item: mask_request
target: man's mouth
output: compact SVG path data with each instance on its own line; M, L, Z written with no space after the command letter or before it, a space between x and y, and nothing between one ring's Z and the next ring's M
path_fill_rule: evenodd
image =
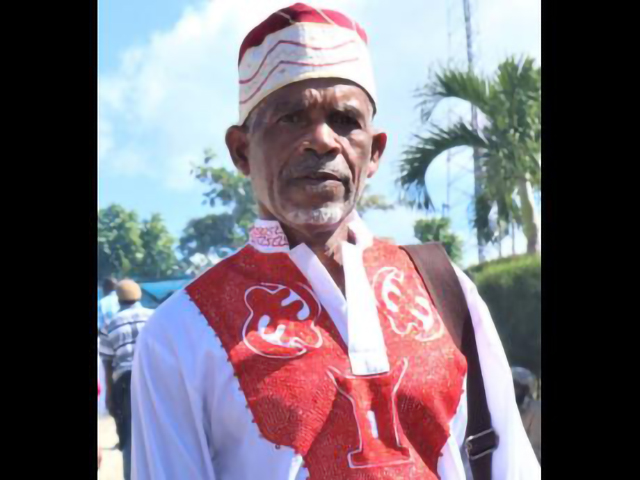
M347 180L342 176L338 174L330 172L324 171L318 171L314 172L310 172L301 174L296 176L293 180L300 181L305 183L320 184L325 183L336 182L344 184Z
M342 180L336 175L332 173L326 172L316 172L312 173L309 173L298 178L320 181L335 181L342 182Z

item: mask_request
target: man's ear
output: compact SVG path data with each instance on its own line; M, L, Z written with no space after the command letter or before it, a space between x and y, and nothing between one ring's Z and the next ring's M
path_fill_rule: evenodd
M236 168L242 172L246 176L250 176L250 169L248 157L248 141L247 132L244 127L236 126L235 125L228 128L225 137L225 141L231 157Z
M387 141L387 133L379 131L374 134L372 141L372 144L370 161L367 176L367 178L371 178L378 170L382 155L386 147Z

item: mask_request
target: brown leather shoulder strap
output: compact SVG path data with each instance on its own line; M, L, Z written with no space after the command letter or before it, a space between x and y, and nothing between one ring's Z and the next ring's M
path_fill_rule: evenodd
M467 361L467 406L468 416L465 443L474 480L491 480L491 463L492 453L498 446L498 437L492 429L490 412L487 404L484 385L477 348L472 320L463 291L456 274L443 246L434 242L421 245L402 246L412 260L423 280L449 333Z
M401 247L408 253L421 276L429 293L432 297L447 329L458 349L462 350L462 336L465 323L469 314L466 302L455 272L445 251L441 244L433 242L420 245L409 245Z

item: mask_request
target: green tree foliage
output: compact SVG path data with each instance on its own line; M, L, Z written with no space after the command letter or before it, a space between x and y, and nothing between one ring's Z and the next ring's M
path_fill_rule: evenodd
M156 213L152 215L150 219L142 222L140 237L144 254L138 266L136 273L139 277L146 279L159 279L173 276L181 272L174 249L176 240L169 233L162 219L161 215Z
M431 242L438 242L442 243L448 255L453 262L458 264L462 259L462 250L463 242L462 238L450 231L450 218L442 218L430 218L417 220L414 226L414 234L422 243Z
M203 217L190 220L187 225L180 240L179 249L187 259L197 253L207 255L212 252L219 257L225 257L229 252L229 250L237 246L245 232L239 233L235 227L235 221L232 214L226 213L220 214L210 214Z
M246 242L248 238L249 229L257 217L257 208L253 195L250 179L235 171L231 171L213 164L216 154L210 149L206 149L203 163L193 167L192 173L197 180L207 186L208 190L204 192L203 204L207 204L213 207L224 207L225 211L190 220L187 225L180 239L179 247L182 254L188 258L197 253L207 256L212 253L219 257L223 257Z
M140 226L137 214L133 211L128 211L119 205L115 204L98 211L98 279L112 275L119 278L132 275L136 267L145 255L140 234Z
M245 241L248 237L248 231L257 216L257 208L254 198L250 180L239 172L227 170L226 168L213 166L213 162L217 155L210 149L206 149L203 164L194 166L192 172L196 179L210 188L204 194L205 199L202 204L208 204L212 207L221 206L226 207L238 230L228 232L228 236L233 239L234 244Z
M128 211L116 203L98 211L98 279L111 275L120 278L126 277L141 278L148 280L162 278L180 273L178 261L173 250L175 241L169 234L159 214L152 215L150 219L141 223L136 211Z
M541 371L541 263L539 254L510 257L483 263L470 268L468 272L476 284L480 294L488 306L505 349L509 361L512 366L521 366L527 368L540 377Z
M472 72L450 69L446 69L439 73L418 92L423 124L431 126L429 135L414 135L414 142L405 150L401 163L399 182L409 200L416 205L431 209L433 205L427 190L425 177L434 160L446 151L458 147L472 147L478 152L481 175L477 180L482 194L475 199L473 207L473 224L485 241L497 241L501 229L490 228L489 215L493 205L497 206L499 225L508 225L512 220L522 227L527 240L527 251L534 254L539 248L539 230L534 193L541 185L541 68L535 65L534 59L526 57L520 60L509 58L500 64L493 78L485 78ZM462 119L445 128L431 124L431 115L442 100L453 98L464 100L476 107L484 120L477 132Z

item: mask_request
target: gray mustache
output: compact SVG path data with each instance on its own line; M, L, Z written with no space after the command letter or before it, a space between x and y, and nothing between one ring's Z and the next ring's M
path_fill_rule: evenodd
M302 177L319 173L326 173L334 175L342 180L349 180L352 175L344 159L337 156L321 158L312 155L303 157L300 161L295 162L283 172L286 178L295 178Z

